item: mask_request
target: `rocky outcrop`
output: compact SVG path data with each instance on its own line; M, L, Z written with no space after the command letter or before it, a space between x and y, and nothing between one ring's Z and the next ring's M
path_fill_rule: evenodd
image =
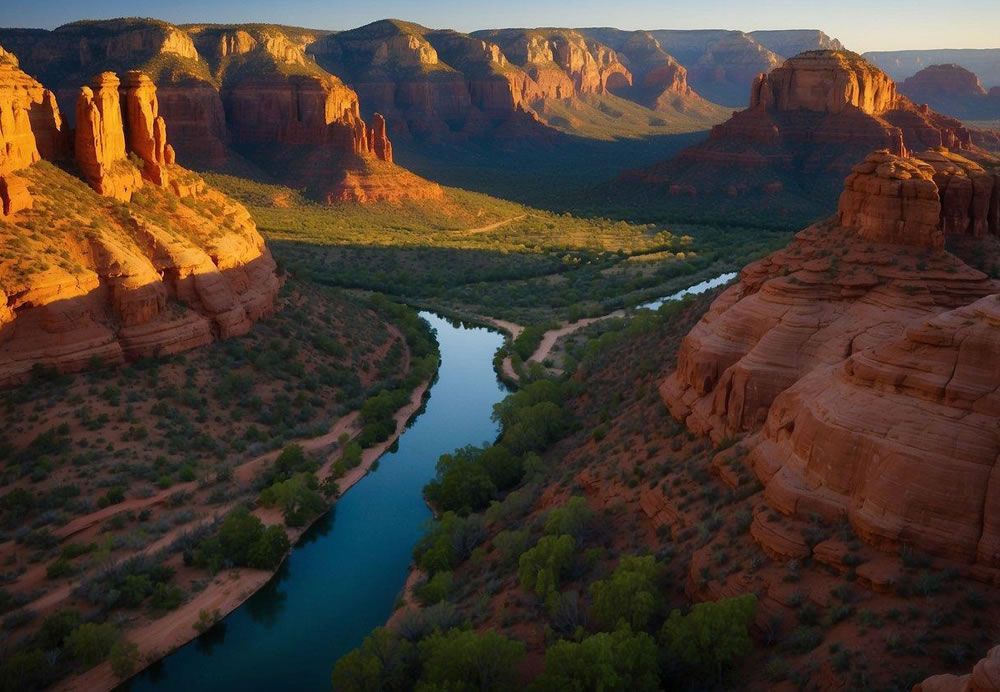
M769 73L759 75L751 87L750 107L781 111L804 110L823 113L838 114L852 108L870 115L878 116L895 107L898 99L895 83L884 73L853 54L842 51L812 51L797 55Z
M984 153L973 144L973 134L958 121L939 114L898 94L893 80L855 54L842 51L813 51L794 57L768 74L759 75L751 87L751 107L735 114L724 123L713 128L708 139L655 166L623 176L623 186L639 183L668 190L677 185L697 196L749 197L759 200L781 190L783 199L798 195L818 200L810 214L814 215L823 199L832 201L840 190L840 181L865 154L874 149L885 149L898 156L939 146L963 152L966 157L978 158Z
M912 692L1000 692L1000 645L990 650L986 656L975 665L971 674L960 676L947 674L930 677L914 687Z
M176 165L157 106L155 87L146 75L130 72L123 87L124 109L119 96L119 81L113 73L103 73L80 91L75 149L79 166L93 192L60 168L42 163L28 110L41 104L43 113L59 115L45 98L29 96L41 87L18 72L0 67L0 107L6 106L12 128L0 127L0 133L12 138L0 177L0 199L6 222L0 229L0 241L7 250L0 273L0 387L26 380L36 365L71 371L87 367L92 361L113 362L180 351L248 331L253 322L273 311L278 285L274 262L245 208L208 187L197 176ZM141 205L129 204L133 193L142 185L144 174L148 183ZM142 174L126 156L130 150L144 163ZM176 195L191 197L191 204L177 205ZM45 135L54 122L41 119ZM43 236L28 230L45 228Z
M115 73L105 72L94 79L92 87L81 87L76 106L75 157L87 180L98 194L113 197L124 202L130 201L133 194L142 184L140 173L126 161L125 137L118 89L120 82Z
M125 96L124 111L126 115L126 139L128 148L144 161L144 176L158 185L166 185L167 167L175 163L176 157L172 146L167 142L166 123L160 115L155 86L150 78L143 73L134 70L127 73L123 89Z
M450 138L486 135L511 122L524 123L526 135L535 133L525 111L541 94L535 82L522 70L511 64L497 44L452 31L436 31L406 22L386 20L325 37L309 47L309 51L326 70L345 77L357 91L366 110L381 112L394 129L390 134L394 137Z
M897 551L903 544L975 565L976 575L988 581L1000 578L1000 472L999 399L1000 285L943 250L945 237L985 226L971 197L947 192L953 180L984 175L981 168L950 151L927 151L926 159L902 158L885 151L870 154L846 180L837 217L802 230L790 246L742 270L739 283L729 288L682 342L676 371L663 382L660 392L671 411L693 431L719 441L748 435L749 463L765 487L765 499L771 508L803 520L816 515L834 521L846 517L858 535L881 550ZM759 531L754 539L776 554L783 548Z
M53 94L38 82L20 70L17 58L0 47L0 133L0 176L30 165L44 156L48 158L58 158L64 153L65 141L62 119Z
M566 29L537 29L533 30L506 29L476 32L473 36L496 43L511 62L520 67L537 83L544 97L562 99L581 94L598 94L616 90L632 84L632 74L619 60L615 51L596 41L587 39L579 32Z
M914 102L925 104L938 111L963 119L988 120L1000 118L1000 87L995 87L988 92L983 86L976 74L956 64L930 65L901 83L900 91Z

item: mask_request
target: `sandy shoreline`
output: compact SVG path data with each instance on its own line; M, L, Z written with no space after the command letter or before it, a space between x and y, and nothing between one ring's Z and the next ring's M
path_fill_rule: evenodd
M281 564L273 570L242 568L220 571L209 585L178 608L165 616L125 633L139 648L140 658L135 674L172 652L197 638L200 634L194 627L202 610L212 612L217 610L221 619L240 606L273 578ZM338 499L365 476L377 460L399 439L409 421L422 407L431 382L425 382L414 390L408 403L395 414L396 430L387 440L374 447L363 450L361 464L340 478ZM60 681L48 689L68 692L82 690L105 692L111 690L123 682L114 675L109 662L105 662L79 674ZM338 420L329 433L322 436L299 442L306 450L319 449L333 443L344 432L352 433L352 438L360 432L357 424L358 412L353 412ZM282 450L275 450L239 466L237 473L251 478L255 468L276 457ZM324 515L320 514L305 526L286 529L293 547L309 527ZM321 480L328 476L340 454L331 453L316 474ZM269 522L281 521L280 513L273 509L259 508L254 513Z

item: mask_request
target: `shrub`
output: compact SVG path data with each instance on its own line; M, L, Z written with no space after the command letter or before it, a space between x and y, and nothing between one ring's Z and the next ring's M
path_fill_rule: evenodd
M694 605L688 615L682 616L678 610L672 611L662 630L664 640L671 651L684 663L700 671L720 674L722 669L750 651L751 644L748 627L756 612L757 598L751 593L742 596Z
M535 547L522 554L519 560L519 568L518 572L522 588L535 594L544 599L552 592L557 591L562 576L572 562L577 542L571 535L544 536Z
M85 623L69 634L66 640L67 647L72 653L75 658L85 665L94 666L107 658L113 646L120 636L118 629L110 623L99 624L91 623Z
M419 648L423 662L423 670L420 680L420 687L427 689L470 689L485 692L500 692L515 688L518 680L518 668L524 656L524 644L493 631L482 633L452 629L446 633L436 632L420 643Z
M339 692L368 692L372 690L382 690L386 692L402 692L413 688L419 669L419 656L415 646L395 633L384 627L379 627L366 636L361 646L349 652L336 662L332 675L332 687Z
M115 642L110 651L110 660L113 672L120 679L124 679L132 675L139 659L139 650L136 644L125 638L121 638Z
M607 631L614 630L622 620L634 630L643 630L662 605L660 590L655 583L660 569L652 556L639 557L626 555L619 563L612 574L608 579L593 582L589 588L592 599L591 616L600 628Z
M659 689L658 651L653 638L644 632L633 633L628 627L624 627L611 634L602 632L588 637L579 642L559 641L548 648L545 655L544 671L529 688L534 692L545 692L549 690L602 690L609 692L655 691Z

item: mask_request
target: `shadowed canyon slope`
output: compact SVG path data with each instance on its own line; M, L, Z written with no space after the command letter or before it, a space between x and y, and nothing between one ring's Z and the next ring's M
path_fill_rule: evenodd
M978 120L993 120L1000 119L1000 86L996 86L987 91L983 86L976 74L956 64L932 65L909 77L900 84L900 92L916 103L925 103L934 109L958 118Z
M989 170L942 148L905 159L883 150L868 156L846 180L837 217L807 228L786 248L747 268L685 339L678 354L678 368L660 387L671 412L696 432L719 440L751 434L749 463L763 484L768 505L784 514L800 518L816 514L832 520L846 516L859 537L890 552L907 545L974 565L980 578L994 583L1000 576L1000 475L998 467L1000 404L996 387L1000 320L1000 284L943 250L946 239L974 236L995 238L999 231L1000 169Z
M24 380L36 365L77 371L95 360L108 363L184 350L248 331L254 321L272 312L279 284L271 256L245 208L209 187L196 175L177 165L158 106L156 87L146 75L130 71L122 83L114 73L104 72L78 90L74 142L51 92L18 69L12 59L0 59L0 184L0 234L5 252L0 259L0 386ZM87 184L67 172L76 166Z
M882 51L865 52L864 57L891 76L894 80L901 81L932 65L949 64L956 64L978 75L986 87L1000 86L1000 47L990 49L942 49L920 50Z
M841 179L870 150L884 148L897 155L941 146L977 157L983 154L976 145L977 136L955 119L939 114L900 95L895 84L888 76L855 54L844 51L813 51L797 55L769 73L758 75L751 87L751 106L713 129L708 139L653 167L623 175L617 188L628 194L643 190L666 197L695 199L699 205L714 196L731 205L758 208L765 204L781 209L796 204L813 214L838 193Z

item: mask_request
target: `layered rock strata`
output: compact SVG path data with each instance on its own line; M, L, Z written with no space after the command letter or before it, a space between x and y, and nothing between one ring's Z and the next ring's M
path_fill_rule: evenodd
M681 344L677 369L660 385L669 410L693 431L718 441L746 436L750 465L765 486L765 500L775 510L802 519L818 516L833 522L846 517L860 537L885 551L910 546L973 565L974 574L987 581L1000 580L1000 308L1000 285L942 249L949 235L997 231L989 205L974 203L977 190L996 190L996 177L948 150L934 150L918 158L902 158L883 150L867 157L847 178L836 218L808 227L786 248L742 270L739 283L727 289ZM787 553L770 533L756 532L755 538L778 555Z
M916 104L899 94L894 82L859 56L842 50L809 51L790 59L767 74L760 74L751 86L751 106L713 128L708 139L655 166L621 176L623 185L641 184L662 188L667 195L771 196L776 191L800 193L817 199L832 198L838 193L840 180L860 158L873 149L885 149L900 157L930 148L944 147L975 158L984 152L973 143L974 134L958 121Z
M96 360L105 363L180 351L246 332L254 321L272 312L279 284L272 258L247 211L175 163L163 119L158 114L155 88L147 76L129 73L123 88L125 107L120 104L118 77L106 72L80 91L75 149L78 164L93 192L60 168L43 163L29 110L38 107L48 115L38 133L48 138L61 121L55 108L33 80L0 64L0 114L4 114L0 190L5 221L0 234L7 252L0 264L0 387L26 380L37 365L67 371L80 370ZM129 203L145 179L141 204ZM126 156L130 150L141 160L142 172ZM177 205L177 195L191 198L189 204ZM44 235L27 230L45 228ZM114 197L114 205L101 197Z

